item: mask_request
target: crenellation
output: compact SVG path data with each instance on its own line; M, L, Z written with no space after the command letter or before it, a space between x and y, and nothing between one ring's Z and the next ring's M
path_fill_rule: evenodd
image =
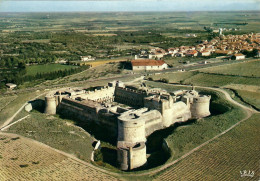
M145 147L146 138L155 131L168 127L177 122L184 122L190 119L196 119L208 116L210 115L209 107L211 97L206 95L200 95L196 90L180 90L169 93L165 91L157 89L149 89L146 87L142 87L138 89L126 87L123 82L115 81L108 83L108 85L92 91L87 91L83 89L62 89L54 93L49 93L45 98L46 104L45 113L50 114L56 114L56 110L62 114L72 114L83 121L93 122L111 131L117 138L117 158L120 169L125 170L130 170L145 165L147 161L146 156L146 145Z

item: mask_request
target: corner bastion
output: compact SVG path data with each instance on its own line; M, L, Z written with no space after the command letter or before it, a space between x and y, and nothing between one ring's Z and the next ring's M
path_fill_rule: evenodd
M208 116L210 115L209 107L211 97L207 95L200 95L196 90L182 90L171 92L170 93L163 90L155 89L151 89L144 86L137 88L130 87L119 81L109 82L108 86L100 87L92 91L81 88L71 88L61 89L55 92L51 92L45 96L45 114L56 114L57 111L61 114L72 114L82 121L93 122L103 127L113 133L117 138L117 157L118 165L121 170L131 170L143 166L147 164L146 145L146 138L155 131L166 128L177 122L184 122L190 119L196 119Z

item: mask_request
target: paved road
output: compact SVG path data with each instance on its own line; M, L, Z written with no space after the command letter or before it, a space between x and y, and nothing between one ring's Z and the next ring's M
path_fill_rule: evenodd
M206 64L198 64L187 66L181 66L177 68L171 68L163 70L157 71L140 72L140 73L120 75L116 75L112 77L108 77L95 79L91 80L86 80L74 82L65 83L61 84L57 84L49 86L45 86L29 88L18 90L20 89L11 91L11 93L19 93L31 91L42 90L46 89L62 87L66 86L80 85L92 82L101 81L103 80L112 81L116 79L131 77L144 75L145 74L163 73L172 72L176 72L181 69L185 69L185 71L187 71L194 70L192 71L198 70L204 68L219 66L227 64L232 64L241 63L244 61L227 61L225 62L221 62ZM84 73L84 72L89 70L89 69L79 73L78 74Z

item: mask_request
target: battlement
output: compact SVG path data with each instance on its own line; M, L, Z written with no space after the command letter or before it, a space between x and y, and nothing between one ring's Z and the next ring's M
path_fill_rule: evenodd
M202 103L208 103L210 101L211 97L210 95L201 95L197 97L195 97L193 98L193 102Z
M107 129L111 130L117 138L117 152L119 167L123 170L128 170L142 166L147 163L146 154L146 148L145 144L147 136L153 133L154 131L168 127L177 122L183 122L192 118L195 119L205 117L210 115L209 107L211 96L201 95L194 90L181 90L170 93L163 90L155 89L150 89L146 87L137 88L125 86L123 82L115 81L103 87L90 91L83 89L73 89L69 88L60 90L56 92L50 92L45 98L46 105L45 109L45 113L50 114L56 114L56 109L58 109L65 114L70 113L83 121L93 121L98 125L103 126Z

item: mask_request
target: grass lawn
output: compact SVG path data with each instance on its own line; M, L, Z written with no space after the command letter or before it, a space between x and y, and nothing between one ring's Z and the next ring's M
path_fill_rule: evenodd
M156 180L241 180L256 180L260 177L259 168L259 162L260 156L259 154L260 148L258 143L260 139L259 131L260 125L259 118L260 120L260 115L256 114L249 119L239 125L232 130L194 153L183 160L167 169L156 176ZM240 172L244 170L248 170L256 172L253 178L247 177L241 178Z
M27 66L26 69L26 73L27 71L26 75L36 75L38 73L47 73L55 71L64 70L73 68L77 68L77 66L68 65L56 64L47 64L45 65L37 65Z

